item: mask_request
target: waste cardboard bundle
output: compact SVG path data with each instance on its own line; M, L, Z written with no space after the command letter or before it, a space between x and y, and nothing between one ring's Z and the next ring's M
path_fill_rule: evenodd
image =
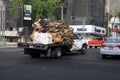
M41 33L35 32L34 35L34 42L33 40L34 43L47 44L52 44L53 42L52 43L53 39L52 41L52 35L51 35L48 33Z
M33 39L33 42L37 43L48 44L54 43L69 44L73 44L73 36L74 36L73 32L73 28L69 27L69 25L63 21L56 21L52 22L49 22L46 26L45 28L40 27L36 26L37 27L33 29L39 28L40 32L39 34L36 35L38 36L34 35L36 31L34 30L31 35L30 37L32 41ZM44 33L41 32L45 31L44 32Z

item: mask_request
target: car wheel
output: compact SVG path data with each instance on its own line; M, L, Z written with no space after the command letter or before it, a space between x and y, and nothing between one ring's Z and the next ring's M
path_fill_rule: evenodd
M92 46L89 46L89 48L92 48Z
M97 48L97 46L94 47Z

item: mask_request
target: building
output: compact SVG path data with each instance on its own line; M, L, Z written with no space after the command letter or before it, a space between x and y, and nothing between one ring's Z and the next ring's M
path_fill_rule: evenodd
M22 22L22 19L20 18L22 14L22 10L21 12L19 11L23 9L22 8L21 6L20 8L20 6L8 3L8 1L6 0L0 0L0 46L3 45L3 46L9 44L16 44L18 41L20 37L18 33L18 27L21 26ZM15 13L13 13L12 14L11 9L14 9L12 8L16 9Z
M110 35L114 37L120 37L120 14L118 17L118 13L120 13L120 7L119 3L120 5L120 0L106 0L106 4L105 13L109 13L108 18L108 30L109 28L108 32L109 34L107 35ZM112 15L111 19L110 16L110 15Z
M5 27L5 7L3 1L0 1L0 46L5 44L4 40L5 41L4 33Z
M66 19L69 24L75 25L79 25L83 24L83 20L85 16L85 23L86 25L90 25L103 26L104 24L104 20L105 6L105 0L68 0L68 2L67 15Z
M83 25L70 25L70 28L71 26L74 30L74 33L77 33L83 38L81 39L88 43L88 41L94 40L94 38L100 37L99 38L107 36L106 35L106 29L103 27L101 27L93 25L84 25L84 28Z
M106 14L108 12L110 12L112 16L113 13L115 11L113 10L120 11L120 7L119 3L120 5L120 0L106 0L106 6L105 10Z

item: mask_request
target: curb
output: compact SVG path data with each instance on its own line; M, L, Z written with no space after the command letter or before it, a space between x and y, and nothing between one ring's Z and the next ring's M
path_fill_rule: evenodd
M0 48L17 48L17 46L0 46Z

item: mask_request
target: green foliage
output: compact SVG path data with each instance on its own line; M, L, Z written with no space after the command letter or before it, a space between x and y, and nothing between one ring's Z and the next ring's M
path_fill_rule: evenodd
M21 7L22 9L21 4L22 4L22 0L9 0L10 4L9 2L10 7L9 11L11 15L15 15L13 16L15 19L19 18L20 12L22 11Z
M11 4L12 3L18 4L23 2L25 4L31 4L32 6L32 16L33 20L38 20L39 17L44 17L42 16L47 17L51 19L54 20L56 19L55 14L56 9L62 5L62 6L66 7L67 3L67 0L10 0ZM13 13L15 10L12 10Z
M22 3L22 0L10 0L8 1L15 4L16 3L17 4Z
M42 16L46 17L51 18L49 19L55 20L55 14L54 16L55 10L59 5L60 4L60 0L33 0L27 1L29 0L24 0L24 3L29 4L33 5L32 6L32 8L33 20L36 20L40 17L44 17Z

